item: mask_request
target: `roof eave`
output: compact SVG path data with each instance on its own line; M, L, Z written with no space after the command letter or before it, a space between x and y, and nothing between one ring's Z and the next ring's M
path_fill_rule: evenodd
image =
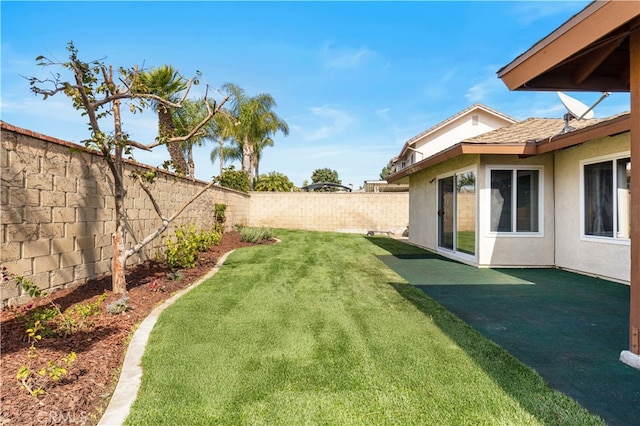
M578 52L585 47L624 25L639 15L640 7L640 2L634 1L594 1L550 34L521 55L498 71L498 76L510 90L526 90L529 82Z

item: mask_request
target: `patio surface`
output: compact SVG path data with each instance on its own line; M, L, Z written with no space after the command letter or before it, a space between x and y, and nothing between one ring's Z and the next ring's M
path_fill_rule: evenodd
M462 264L425 251L424 254L413 254L379 257L383 262L412 284L541 375L551 387L569 395L587 409L603 418L610 425L640 425L640 371L619 362L620 351L628 349L629 303L629 286L555 269L481 269Z

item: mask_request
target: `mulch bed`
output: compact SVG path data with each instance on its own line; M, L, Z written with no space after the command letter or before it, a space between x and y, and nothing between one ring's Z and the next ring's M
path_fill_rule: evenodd
M115 388L129 339L135 328L156 306L176 292L190 285L209 272L222 254L237 248L254 245L241 241L239 233L234 231L225 234L219 246L206 253L201 253L196 267L182 271L182 279L172 281L167 274L168 270L160 263L152 261L127 269L128 305L134 308L122 314L114 315L106 312L106 306L119 299L120 295L111 292L111 276L94 280L75 288L58 291L52 294L51 298L62 310L79 303L95 302L104 292L108 296L102 304L99 315L88 318L94 326L67 337L46 337L36 344L38 355L34 368L52 360L57 360L73 351L78 355L66 374L59 382L48 381L44 389L46 393L38 398L33 397L16 381L16 374L21 366L27 364L30 344L27 340L25 322L17 316L13 309L3 309L1 313L1 358L0 425L82 424L89 425L97 424ZM35 309L38 304L19 307L23 310ZM165 291L153 291L161 286ZM40 299L39 305L47 304Z

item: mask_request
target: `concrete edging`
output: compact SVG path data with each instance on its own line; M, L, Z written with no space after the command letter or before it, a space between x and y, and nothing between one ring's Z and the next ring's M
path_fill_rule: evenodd
M213 276L224 263L227 257L236 250L232 250L222 255L211 271L190 286L179 291L155 308L151 312L140 324L136 330L128 346L117 385L113 393L109 403L98 424L100 426L109 426L122 425L129 414L132 405L136 398L141 383L142 373L142 359L150 333L155 325L160 314L182 296Z

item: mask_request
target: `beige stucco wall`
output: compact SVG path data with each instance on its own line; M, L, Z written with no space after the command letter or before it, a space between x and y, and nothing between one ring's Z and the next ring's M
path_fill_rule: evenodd
M557 152L555 158L556 172L557 176L555 189L556 195L556 222L557 226L556 237L556 263L558 267L587 273L628 283L630 279L630 249L629 240L619 242L582 238L581 234L580 161L608 155L628 152L630 148L629 132L623 134L596 140L577 146Z
M389 232L396 236L401 236L408 227L409 193L399 193L293 192L286 193L266 192L251 192L251 215L250 226L263 226L279 228L356 233L366 234L368 231Z
M43 289L56 289L80 284L91 278L108 273L112 256L111 235L115 227L113 189L112 178L101 157L89 152L84 147L2 124L0 157L1 199L0 261L10 272L30 279ZM214 203L227 204L227 226L249 223L249 195L221 188L212 188L189 207L162 236L146 246L142 253L129 259L131 265L154 257L162 247L162 237L173 235L174 228L183 224L197 224L201 228L213 225ZM125 204L128 218L128 244L134 244L159 226L160 221L147 195L128 177L133 168L145 168L128 163L125 183L128 193ZM198 190L204 186L205 182L192 182L158 170L158 178L151 188L163 213L169 217ZM2 302L23 300L25 297L13 283L2 283L0 289Z
M455 158L410 176L410 225L409 242L436 251L444 255L481 266L509 267L518 266L552 266L554 262L553 176L553 159L551 155L533 157L522 159L515 156L486 156L468 155ZM487 167L492 165L517 166L542 166L542 175L544 191L544 213L543 232L539 235L497 235L489 232L489 196ZM477 174L478 203L476 213L478 230L477 235L477 255L475 261L464 255L458 255L439 248L437 238L438 234L437 223L437 179L455 172L467 170L474 167ZM467 196L464 201L469 207L473 206ZM466 220L465 215L461 214L461 219Z
M441 127L416 140L413 144L416 151L410 150L401 161L405 161L407 166L445 150L458 143L466 139L509 125L511 122L486 111L479 109L475 109L459 117L453 119ZM477 116L478 120L476 124L473 124L473 116ZM410 160L413 155L415 161Z
M437 201L438 193L437 178L442 175L451 173L455 171L477 167L479 157L475 155L458 157L417 173L410 175L409 218L410 227L409 238L410 243L438 252L437 241L438 234L437 225Z

